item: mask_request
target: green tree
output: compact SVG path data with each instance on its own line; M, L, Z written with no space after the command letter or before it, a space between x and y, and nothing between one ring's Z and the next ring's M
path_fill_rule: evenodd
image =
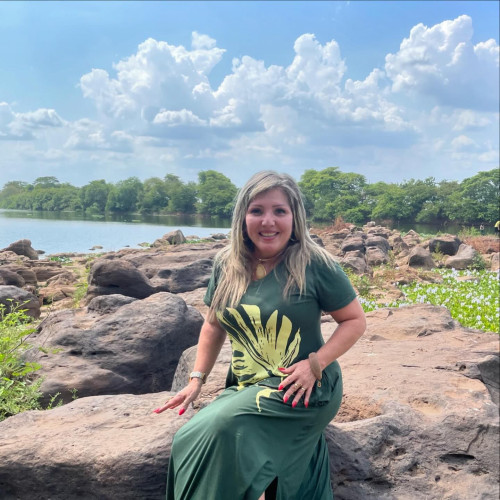
M143 189L140 201L140 210L147 213L156 212L166 208L168 203L167 190L165 183L162 179L156 177L145 180L143 185Z
M112 186L104 180L95 180L82 187L80 191L80 198L83 209L90 212L99 213L103 213L105 210L109 192Z
M206 214L225 217L231 215L237 190L236 186L225 175L213 170L199 172L198 176L199 180L198 187L198 196L200 200L199 211Z
M34 188L40 188L44 189L47 188L58 187L60 184L57 178L53 176L46 176L44 177L38 177L33 183Z
M120 181L110 189L106 206L106 210L114 212L133 212L137 209L137 205L143 189L143 185L137 177L131 177L123 181Z

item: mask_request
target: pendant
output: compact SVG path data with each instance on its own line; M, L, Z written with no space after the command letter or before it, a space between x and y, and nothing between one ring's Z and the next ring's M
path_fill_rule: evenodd
M261 279L265 277L267 274L266 268L265 268L263 264L259 263L260 264L257 264L255 271L255 275L257 279Z

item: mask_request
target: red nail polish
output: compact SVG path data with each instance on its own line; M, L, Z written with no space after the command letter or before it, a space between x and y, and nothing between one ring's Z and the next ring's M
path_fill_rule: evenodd
M152 411L155 413L159 413L159 409L156 409Z
M287 403L288 399L288 397L284 397L283 401L285 402L283 403Z
M305 402L304 404L306 408L308 408L309 402Z
M292 404L292 407L295 408L297 404L298 403L294 401Z
M185 411L185 409L183 408L179 411L179 415L182 415Z
M278 388L278 390L283 390L281 389L283 388L281 384Z
M277 368L280 370L278 371L283 371L286 369L282 367Z

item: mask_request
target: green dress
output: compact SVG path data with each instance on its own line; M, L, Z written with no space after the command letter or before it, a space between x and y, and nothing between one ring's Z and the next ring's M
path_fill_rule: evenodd
M218 318L229 337L232 347L232 362L224 392L180 429L174 437L169 465L166 496L168 500L256 500L277 477L276 500L329 500L333 498L329 476L329 458L323 431L338 411L342 396L342 382L339 364L335 361L324 370L320 388L315 385L306 409L302 400L292 409L293 397L285 404L283 400L284 391L276 390L284 376L278 369L307 358L310 352L317 351L324 343L320 327L321 311L334 311L348 305L356 296L349 280L337 264L330 266L314 260L306 269L306 288L303 294L293 293L285 301L282 291L286 280L284 263L279 264L272 273L250 284L239 305L225 310ZM204 300L209 305L216 287L218 273L215 269Z

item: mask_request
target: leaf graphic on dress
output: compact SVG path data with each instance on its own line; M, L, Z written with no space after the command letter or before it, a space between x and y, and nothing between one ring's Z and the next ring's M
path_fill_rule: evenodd
M262 410L259 403L261 397L265 397L269 398L270 395L274 392L279 392L278 390L269 388L265 388L257 393L256 398L256 402L258 409L259 412L262 412Z
M242 305L240 305L248 317L247 322L237 309L227 307L226 311L230 314L232 321L227 320L219 313L218 320L225 326L231 341L233 350L232 367L234 374L238 377L239 385L247 385L255 383L271 376L284 376L277 368L283 366L288 366L298 356L301 339L299 328L290 343L293 326L288 317L282 315L281 324L278 332L278 311L273 311L264 328L262 323L260 308L254 305Z

